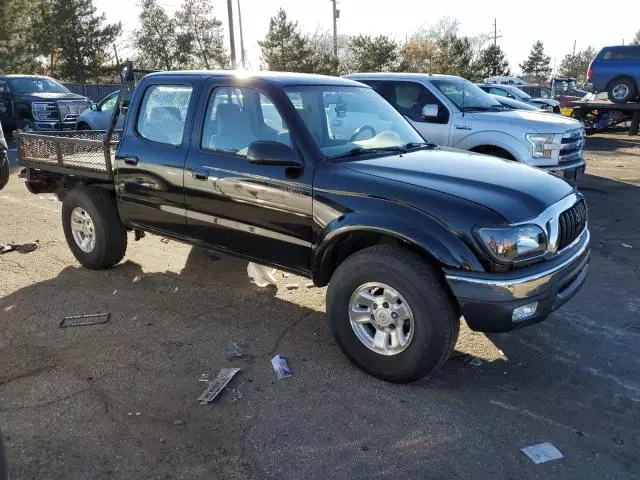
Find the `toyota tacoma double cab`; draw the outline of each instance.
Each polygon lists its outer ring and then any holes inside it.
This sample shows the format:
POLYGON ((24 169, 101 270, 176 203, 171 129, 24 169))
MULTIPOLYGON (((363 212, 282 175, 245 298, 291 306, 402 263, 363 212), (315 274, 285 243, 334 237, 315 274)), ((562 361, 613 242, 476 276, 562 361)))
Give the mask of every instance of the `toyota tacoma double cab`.
POLYGON ((522 164, 442 147, 426 142, 403 116, 368 86, 348 79, 316 75, 264 72, 240 75, 233 72, 152 72, 131 87, 135 73, 127 75, 108 132, 18 133, 19 160, 30 191, 57 193, 62 200, 62 222, 67 242, 76 259, 88 269, 106 269, 120 262, 127 250, 128 232, 150 232, 311 278, 316 286, 327 286, 327 316, 338 345, 357 366, 378 377, 395 382, 415 381, 443 365, 456 345, 461 315, 473 330, 498 333, 540 321, 571 298, 586 280, 590 251, 586 204, 581 194, 561 178, 522 164), (113 132, 118 112, 125 103, 128 108, 122 132, 113 132))

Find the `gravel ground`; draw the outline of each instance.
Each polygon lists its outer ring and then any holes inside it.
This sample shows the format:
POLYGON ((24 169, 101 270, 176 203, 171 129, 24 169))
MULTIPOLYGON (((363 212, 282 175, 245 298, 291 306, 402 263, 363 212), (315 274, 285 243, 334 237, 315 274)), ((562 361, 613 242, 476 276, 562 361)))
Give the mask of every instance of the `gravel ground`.
POLYGON ((248 282, 245 263, 151 236, 130 245, 124 262, 109 271, 95 272, 80 268, 65 244, 60 221, 60 203, 50 195, 31 195, 14 175, 0 197, 0 241, 39 241, 40 248, 31 254, 10 253, 0 257, 0 419, 14 479, 242 479, 357 478, 636 479, 640 477, 640 355, 637 347, 640 340, 640 226, 640 138, 611 133, 590 137, 587 146, 588 174, 578 183, 589 203, 593 248, 590 277, 578 295, 544 323, 507 334, 485 335, 463 329, 454 357, 432 378, 409 385, 392 385, 369 377, 350 364, 339 351, 327 329, 323 289, 308 288, 306 279, 279 274, 278 287, 260 289, 248 282), (226 366, 243 368, 227 389, 209 406, 195 401, 205 386, 197 378, 226 366), (522 447, 547 441, 559 447, 565 458, 536 466, 519 451, 522 447), (57 324, 66 315, 110 311, 112 319, 104 325, 62 329, 57 324), (277 381, 269 360, 276 352, 288 356, 294 377, 277 381), (228 342, 245 343, 245 357, 227 360, 228 342))

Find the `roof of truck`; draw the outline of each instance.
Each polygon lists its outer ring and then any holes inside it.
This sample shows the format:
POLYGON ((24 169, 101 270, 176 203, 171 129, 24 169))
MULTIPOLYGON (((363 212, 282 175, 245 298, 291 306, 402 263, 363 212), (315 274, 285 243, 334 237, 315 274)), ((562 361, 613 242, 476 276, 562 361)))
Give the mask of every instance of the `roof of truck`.
POLYGON ((162 76, 187 76, 200 78, 219 77, 258 79, 283 86, 302 85, 324 85, 347 86, 364 86, 355 81, 333 76, 301 73, 285 72, 261 71, 223 70, 186 70, 184 71, 166 71, 151 73, 147 77, 162 76))
POLYGON ((355 79, 359 78, 368 79, 374 79, 378 78, 383 79, 413 79, 420 78, 430 80, 459 80, 463 78, 461 77, 453 75, 422 73, 401 72, 364 72, 360 73, 354 73, 346 75, 342 78, 351 79, 355 79))

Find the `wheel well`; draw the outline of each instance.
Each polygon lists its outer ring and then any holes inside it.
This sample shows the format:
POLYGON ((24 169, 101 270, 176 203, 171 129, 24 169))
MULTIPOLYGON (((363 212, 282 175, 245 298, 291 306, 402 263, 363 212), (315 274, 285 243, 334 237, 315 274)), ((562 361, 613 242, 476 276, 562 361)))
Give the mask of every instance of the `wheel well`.
POLYGON ((503 148, 491 145, 478 145, 480 146, 473 147, 470 151, 483 154, 495 156, 501 158, 512 160, 516 160, 513 155, 503 148))
POLYGON ((347 233, 343 235, 330 245, 323 255, 319 271, 314 274, 314 281, 317 285, 322 286, 327 284, 334 272, 342 262, 355 253, 366 248, 378 245, 390 245, 409 250, 419 255, 438 272, 442 272, 439 262, 427 252, 412 244, 401 239, 388 234, 370 231, 359 231, 347 233))

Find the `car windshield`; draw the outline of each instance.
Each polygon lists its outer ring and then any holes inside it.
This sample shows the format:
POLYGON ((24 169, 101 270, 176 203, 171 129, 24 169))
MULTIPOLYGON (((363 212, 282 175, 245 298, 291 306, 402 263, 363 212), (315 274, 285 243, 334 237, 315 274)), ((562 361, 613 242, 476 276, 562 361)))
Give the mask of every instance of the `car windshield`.
POLYGON ((285 88, 285 92, 326 158, 341 158, 363 154, 383 153, 391 151, 405 151, 409 149, 430 146, 416 131, 402 115, 370 88, 345 86, 294 86, 285 88))
POLYGON ((530 95, 523 91, 518 88, 511 88, 510 87, 509 92, 518 99, 521 100, 527 100, 532 98, 530 95))
POLYGON ((474 84, 462 78, 448 78, 446 79, 434 79, 430 82, 462 111, 486 110, 487 111, 501 111, 505 108, 493 97, 474 84))
POLYGON ((59 83, 52 79, 44 77, 25 77, 21 78, 14 78, 10 80, 11 88, 14 93, 22 94, 39 93, 70 93, 69 90, 59 83))

